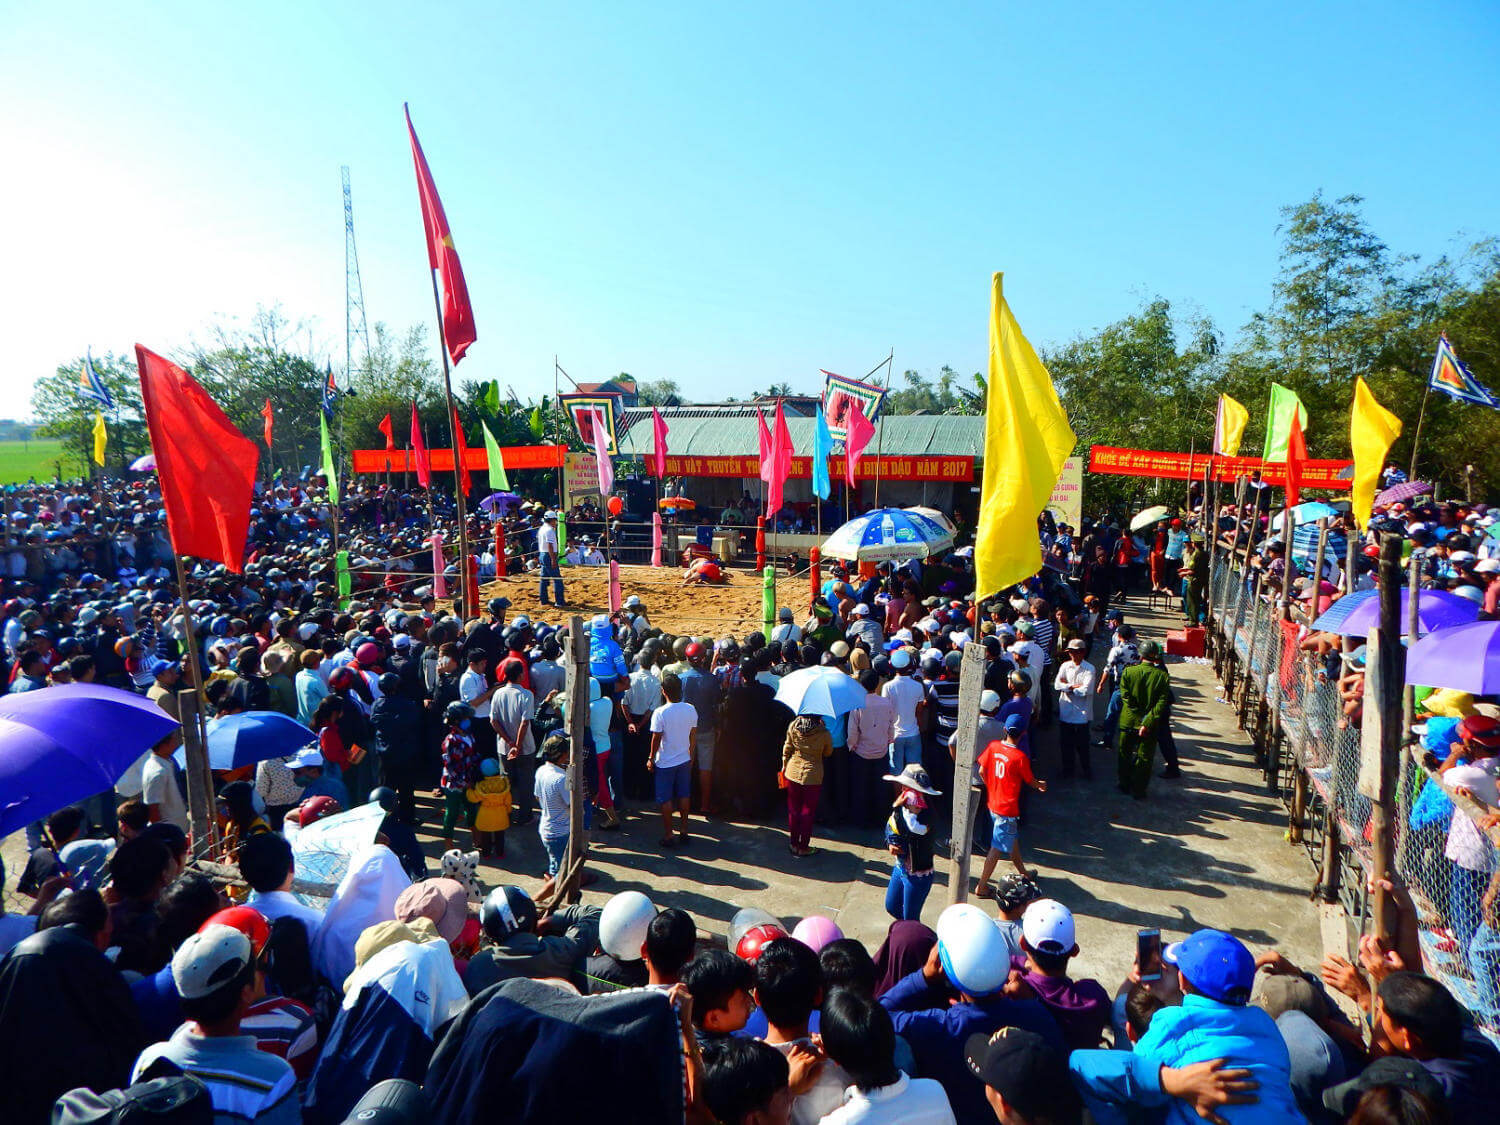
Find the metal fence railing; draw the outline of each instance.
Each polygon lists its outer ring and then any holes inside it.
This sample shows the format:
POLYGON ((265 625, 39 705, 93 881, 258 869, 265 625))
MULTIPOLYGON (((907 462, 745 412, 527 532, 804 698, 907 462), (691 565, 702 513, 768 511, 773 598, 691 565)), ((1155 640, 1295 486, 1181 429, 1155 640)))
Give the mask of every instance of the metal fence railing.
MULTIPOLYGON (((1370 921, 1366 885, 1375 872, 1371 801, 1359 791, 1363 673, 1356 660, 1338 649, 1323 653, 1308 639, 1307 618, 1295 600, 1289 606, 1237 560, 1219 554, 1212 571, 1208 630, 1224 700, 1235 708, 1240 725, 1251 737, 1268 789, 1279 793, 1288 810, 1288 838, 1305 848, 1316 872, 1314 895, 1343 905, 1352 923, 1365 931, 1370 921)), ((1392 867, 1407 886, 1418 909, 1424 967, 1467 1006, 1486 1033, 1500 1042, 1500 883, 1495 846, 1472 802, 1453 803, 1414 745, 1402 752, 1393 813, 1392 867)))

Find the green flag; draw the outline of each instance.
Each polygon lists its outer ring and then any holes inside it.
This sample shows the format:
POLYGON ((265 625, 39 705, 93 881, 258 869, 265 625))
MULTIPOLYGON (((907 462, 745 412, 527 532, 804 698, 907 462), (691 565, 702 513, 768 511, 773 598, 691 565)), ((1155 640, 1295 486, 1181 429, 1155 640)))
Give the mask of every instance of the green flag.
POLYGON ((327 416, 320 412, 320 431, 324 473, 327 479, 330 502, 337 504, 339 500, 338 484, 327 416))
POLYGON ((1307 428, 1307 411, 1295 392, 1273 381, 1271 387, 1263 459, 1267 462, 1286 462, 1292 419, 1295 413, 1303 430, 1307 428))
POLYGON ((502 453, 488 423, 481 419, 482 434, 487 456, 489 480, 491 489, 510 491, 510 484, 503 463, 502 453))
POLYGON ((352 578, 349 567, 349 553, 346 549, 336 553, 336 573, 337 587, 341 607, 347 608, 349 599, 352 589, 352 578))

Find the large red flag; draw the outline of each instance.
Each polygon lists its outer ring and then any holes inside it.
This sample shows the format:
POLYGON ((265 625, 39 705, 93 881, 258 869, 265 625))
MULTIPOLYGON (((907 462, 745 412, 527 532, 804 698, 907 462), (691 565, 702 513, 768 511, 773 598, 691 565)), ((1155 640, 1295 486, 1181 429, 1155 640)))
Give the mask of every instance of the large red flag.
POLYGON ((265 443, 269 450, 272 446, 273 430, 273 408, 271 399, 268 397, 265 401, 262 413, 264 420, 263 434, 265 443))
POLYGON ((846 422, 845 454, 846 466, 846 483, 852 491, 856 486, 856 469, 863 453, 876 432, 875 426, 866 417, 859 401, 851 396, 849 400, 851 406, 846 422))
POLYGON ((1296 506, 1300 503, 1300 488, 1303 464, 1309 458, 1304 434, 1300 422, 1299 411, 1293 410, 1291 415, 1286 464, 1286 504, 1288 508, 1296 506))
POLYGON ((386 451, 393 451, 397 448, 393 436, 393 426, 391 413, 387 414, 378 425, 379 431, 385 436, 386 442, 386 451))
POLYGON ((462 426, 455 405, 451 417, 454 446, 456 481, 461 487, 464 496, 468 496, 471 489, 471 480, 467 462, 467 449, 462 426))
POLYGON ((419 486, 431 489, 431 463, 422 435, 416 404, 414 401, 411 407, 410 436, 409 443, 412 450, 419 486))
POLYGON ((783 486, 791 471, 793 452, 792 444, 781 401, 778 398, 771 441, 771 474, 768 484, 768 514, 773 515, 779 511, 783 502, 783 486))
POLYGON ((666 465, 668 426, 657 408, 653 407, 652 411, 653 421, 653 459, 655 472, 659 480, 664 478, 666 465))
POLYGON ((136 352, 144 409, 174 552, 222 563, 236 573, 241 572, 258 460, 258 448, 235 426, 195 379, 181 368, 138 344, 136 352))
POLYGON ((473 313, 465 279, 441 202, 422 149, 416 135, 407 108, 406 117, 419 189, 430 268, 437 270, 443 293, 443 309, 442 324, 444 341, 453 364, 457 364, 477 337, 473 313))

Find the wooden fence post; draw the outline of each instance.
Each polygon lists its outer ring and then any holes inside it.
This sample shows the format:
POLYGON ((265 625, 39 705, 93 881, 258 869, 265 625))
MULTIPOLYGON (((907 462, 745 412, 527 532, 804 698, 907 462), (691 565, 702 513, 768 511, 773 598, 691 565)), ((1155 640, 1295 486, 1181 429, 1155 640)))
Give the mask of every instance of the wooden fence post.
POLYGON ((972 770, 975 759, 980 697, 983 691, 985 652, 983 645, 971 642, 964 646, 960 675, 958 723, 952 789, 953 818, 950 851, 950 903, 966 903, 973 835, 973 801, 972 770))

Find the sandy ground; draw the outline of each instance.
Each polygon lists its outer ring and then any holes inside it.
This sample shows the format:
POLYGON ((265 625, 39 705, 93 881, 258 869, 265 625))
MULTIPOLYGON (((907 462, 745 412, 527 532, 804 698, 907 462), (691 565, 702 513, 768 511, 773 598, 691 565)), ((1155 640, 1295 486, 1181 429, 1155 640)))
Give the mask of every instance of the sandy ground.
MULTIPOLYGON (((718 637, 728 634, 741 636, 762 626, 762 580, 750 570, 725 570, 726 580, 722 585, 682 587, 683 570, 670 567, 624 566, 620 568, 621 600, 635 594, 643 600, 651 624, 675 634, 718 637)), ((608 610, 607 568, 563 568, 564 591, 569 607, 586 618, 608 610)), ((548 621, 557 621, 558 611, 539 602, 537 578, 516 576, 487 583, 480 592, 483 600, 502 595, 511 600, 510 618, 522 613, 548 621)), ((778 580, 777 605, 791 605, 800 620, 805 617, 810 593, 805 576, 794 579, 783 574, 778 580)))

